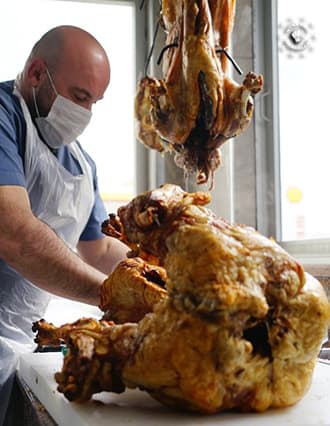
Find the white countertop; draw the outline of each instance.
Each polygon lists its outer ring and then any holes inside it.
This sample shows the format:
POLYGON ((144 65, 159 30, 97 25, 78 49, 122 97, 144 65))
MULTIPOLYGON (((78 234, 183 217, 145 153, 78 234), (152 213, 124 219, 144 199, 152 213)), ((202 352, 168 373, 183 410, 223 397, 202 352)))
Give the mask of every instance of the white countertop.
POLYGON ((317 363, 314 373, 312 384, 309 390, 299 403, 289 408, 277 410, 270 410, 263 413, 221 413, 209 416, 174 412, 156 402, 145 392, 137 390, 128 390, 119 395, 105 392, 94 396, 93 400, 83 404, 70 403, 65 397, 56 390, 57 384, 54 379, 54 373, 61 370, 63 357, 61 353, 34 353, 21 356, 18 374, 23 379, 59 426, 101 426, 105 425, 126 426, 138 425, 149 426, 182 425, 197 426, 213 426, 218 425, 233 426, 316 425, 330 425, 330 365, 317 363))

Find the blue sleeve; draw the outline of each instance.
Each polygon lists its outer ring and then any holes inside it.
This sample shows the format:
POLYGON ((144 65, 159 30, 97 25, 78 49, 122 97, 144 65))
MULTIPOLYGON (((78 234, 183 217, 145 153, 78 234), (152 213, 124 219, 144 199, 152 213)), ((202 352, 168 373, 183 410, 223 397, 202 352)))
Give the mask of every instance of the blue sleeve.
MULTIPOLYGON (((13 95, 13 81, 10 82, 0 83, 0 185, 17 185, 26 187, 24 168, 24 159, 26 132, 26 125, 22 110, 17 97, 13 95)), ((107 218, 107 214, 99 193, 95 163, 87 153, 82 149, 83 152, 92 169, 95 201, 92 211, 86 226, 79 239, 86 241, 99 239, 105 236, 101 230, 102 222, 107 218)), ((68 170, 74 174, 81 173, 68 154, 67 146, 62 148, 58 152, 59 160, 68 170)))
POLYGON ((24 118, 16 97, 9 92, 10 86, 7 84, 1 83, 0 88, 0 185, 13 185, 26 186, 25 180, 23 160, 23 155, 25 144, 26 126, 24 118))
POLYGON ((94 189, 94 193, 95 199, 93 208, 87 224, 83 232, 80 237, 80 241, 88 241, 95 240, 105 237, 101 230, 101 226, 103 221, 107 219, 108 216, 103 202, 100 196, 98 185, 97 175, 96 170, 96 166, 94 162, 88 154, 83 150, 84 154, 92 168, 93 176, 94 189))

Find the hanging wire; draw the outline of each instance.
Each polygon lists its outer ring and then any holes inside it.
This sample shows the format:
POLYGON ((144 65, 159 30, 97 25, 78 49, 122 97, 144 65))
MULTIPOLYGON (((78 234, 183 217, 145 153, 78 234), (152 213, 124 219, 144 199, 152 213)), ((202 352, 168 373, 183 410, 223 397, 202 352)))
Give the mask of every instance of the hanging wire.
MULTIPOLYGON (((160 25, 162 8, 161 5, 161 1, 159 1, 160 6, 159 17, 156 24, 154 32, 151 46, 145 63, 144 70, 144 76, 146 76, 148 72, 148 67, 149 67, 152 55, 153 54, 160 25)), ((241 75, 243 74, 243 71, 238 64, 225 48, 216 49, 216 53, 223 53, 233 65, 237 72, 241 75)), ((164 47, 161 51, 159 57, 157 61, 158 66, 161 62, 164 54, 169 48, 178 47, 178 43, 174 42, 164 47)), ((142 0, 140 4, 140 10, 142 9, 145 3, 145 0, 142 0)))
POLYGON ((234 67, 239 74, 242 75, 243 73, 242 69, 240 67, 236 61, 233 58, 227 51, 226 49, 221 48, 216 50, 216 53, 224 53, 226 57, 227 57, 234 67))
MULTIPOLYGON (((159 0, 159 8, 160 6, 159 15, 155 28, 154 34, 153 35, 152 44, 149 51, 145 64, 144 69, 144 76, 146 76, 148 71, 148 69, 150 62, 155 46, 157 36, 159 29, 161 17, 162 7, 162 2, 163 1, 159 0)), ((139 8, 141 11, 145 4, 145 0, 142 0, 140 4, 139 8)))
MULTIPOLYGON (((142 0, 140 4, 139 9, 140 10, 143 8, 145 1, 146 0, 142 0)), ((162 0, 159 0, 159 3, 161 7, 162 0)))
MULTIPOLYGON (((238 64, 226 50, 222 48, 216 50, 216 53, 224 53, 226 56, 230 61, 238 73, 241 75, 244 73, 238 64)), ((160 53, 159 57, 157 61, 157 65, 159 65, 161 62, 164 54, 169 48, 178 47, 178 43, 174 42, 176 43, 172 43, 164 47, 160 53)))
POLYGON ((148 75, 147 74, 148 68, 150 63, 151 57, 153 53, 157 36, 160 24, 160 20, 158 18, 157 22, 153 36, 152 44, 149 51, 146 61, 144 69, 144 76, 148 75))
POLYGON ((171 48, 176 47, 176 48, 178 47, 178 43, 174 42, 176 43, 172 43, 164 47, 161 51, 159 57, 157 61, 157 65, 159 65, 161 62, 164 54, 166 50, 167 50, 171 48))

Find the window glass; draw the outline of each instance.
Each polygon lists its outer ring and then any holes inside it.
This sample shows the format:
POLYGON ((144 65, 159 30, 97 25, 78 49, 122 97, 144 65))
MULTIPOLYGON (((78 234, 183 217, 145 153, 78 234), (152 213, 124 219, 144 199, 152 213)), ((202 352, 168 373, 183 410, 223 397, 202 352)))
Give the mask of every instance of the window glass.
POLYGON ((326 238, 330 238, 330 197, 329 193, 330 177, 330 144, 327 126, 329 119, 328 99, 330 90, 326 78, 322 77, 327 68, 328 39, 328 19, 330 12, 330 1, 314 0, 312 4, 309 0, 278 0, 279 93, 280 139, 282 241, 326 238))
POLYGON ((5 2, 1 9, 2 22, 0 29, 2 56, 2 61, 0 69, 0 81, 12 79, 22 70, 25 61, 34 43, 47 31, 51 28, 61 24, 77 25, 92 33, 101 43, 109 55, 111 66, 111 81, 103 100, 94 106, 92 120, 85 132, 79 139, 83 146, 92 157, 97 164, 100 190, 108 211, 114 211, 120 203, 126 202, 135 194, 135 141, 133 127, 133 102, 135 90, 135 65, 134 61, 135 43, 134 34, 135 10, 133 1, 99 2, 55 0, 11 0, 5 2))

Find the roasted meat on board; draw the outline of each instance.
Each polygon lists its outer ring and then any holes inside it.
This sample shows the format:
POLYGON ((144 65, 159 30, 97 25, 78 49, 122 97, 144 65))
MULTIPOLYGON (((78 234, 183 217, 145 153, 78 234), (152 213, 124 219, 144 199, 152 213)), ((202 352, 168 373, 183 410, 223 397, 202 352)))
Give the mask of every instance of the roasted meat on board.
POLYGON ((163 56, 163 72, 164 78, 160 80, 148 75, 140 80, 135 100, 135 109, 137 137, 147 147, 161 152, 166 151, 174 153, 177 165, 183 168, 187 174, 197 172, 197 183, 207 183, 210 179, 213 186, 213 173, 221 164, 220 146, 226 141, 242 133, 250 123, 254 107, 253 96, 261 90, 263 83, 263 77, 251 72, 247 74, 242 84, 236 83, 229 75, 227 69, 227 52, 235 14, 235 0, 163 0, 161 18, 166 35, 166 50, 163 56))
POLYGON ((165 288, 166 276, 166 271, 162 267, 149 264, 139 257, 135 257, 122 261, 108 278, 106 279, 101 288, 100 303, 100 309, 105 313, 103 319, 114 320, 118 325, 127 322, 137 322, 143 318, 145 314, 152 311, 154 305, 167 296, 167 292, 165 288))
MULTIPOLYGON (((294 404, 304 395, 310 384, 317 355, 330 320, 330 306, 321 284, 311 276, 305 273, 301 265, 272 240, 265 237, 250 227, 229 223, 213 214, 206 206, 210 196, 202 192, 187 193, 178 186, 167 184, 161 187, 139 195, 125 206, 119 208, 117 216, 110 218, 122 232, 117 234, 122 241, 129 241, 138 251, 151 254, 166 272, 165 283, 167 294, 155 301, 149 312, 137 322, 129 322, 119 325, 103 321, 98 327, 92 319, 65 325, 56 334, 66 341, 67 349, 62 370, 55 375, 59 390, 70 400, 82 402, 101 390, 121 392, 127 387, 143 389, 166 406, 209 414, 225 410, 262 411, 270 407, 284 407, 294 404)), ((47 338, 47 328, 54 334, 53 329, 42 322, 34 324, 40 337, 47 338)), ((135 278, 131 282, 127 273, 123 279, 124 293, 138 282, 135 278)), ((125 311, 125 297, 121 297, 119 306, 125 311)), ((103 228, 113 232, 111 223, 105 223, 103 228)), ((111 275, 120 281, 120 273, 111 275)), ((128 298, 128 305, 132 308, 132 300, 128 298)))

